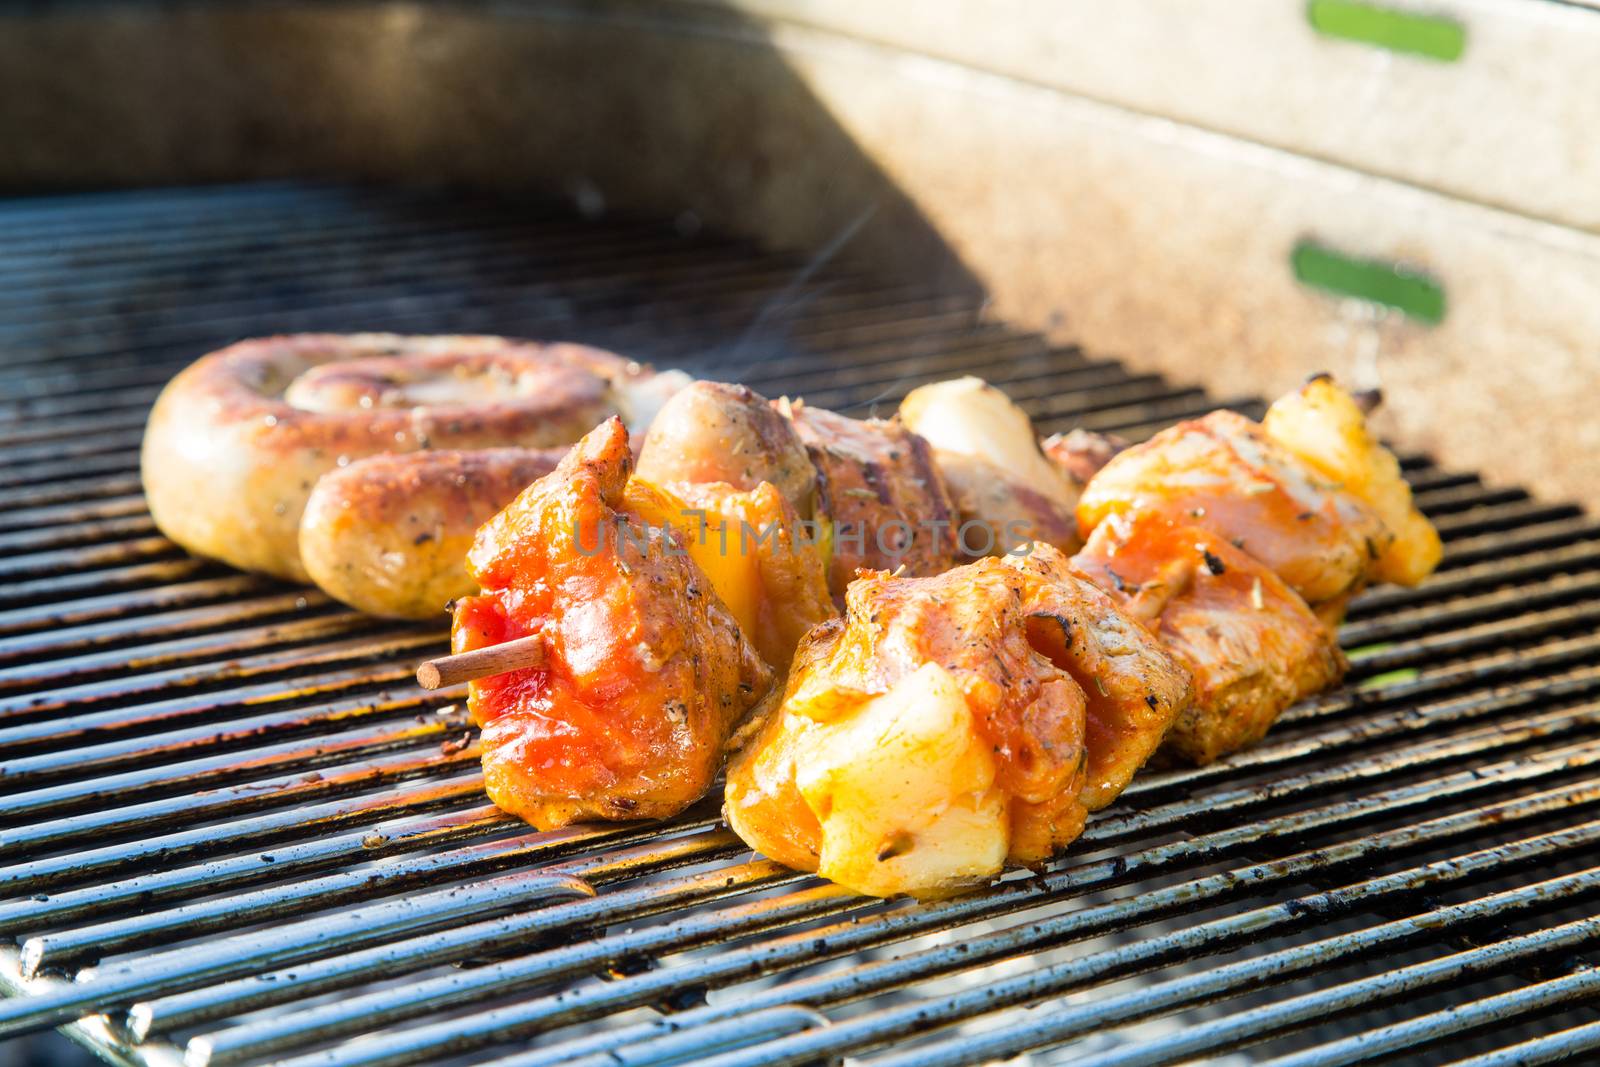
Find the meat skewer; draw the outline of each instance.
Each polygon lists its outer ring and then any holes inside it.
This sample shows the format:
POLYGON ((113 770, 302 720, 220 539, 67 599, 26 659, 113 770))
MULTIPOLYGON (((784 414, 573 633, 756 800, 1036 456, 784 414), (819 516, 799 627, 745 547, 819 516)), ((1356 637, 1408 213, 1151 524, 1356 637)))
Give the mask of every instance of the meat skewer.
POLYGON ((460 653, 428 660, 418 665, 415 674, 419 684, 423 689, 434 690, 514 671, 541 668, 545 661, 544 637, 537 631, 526 636, 460 653))
MULTIPOLYGON (((1367 436, 1360 406, 1330 382, 1316 378, 1258 425, 1224 411, 1178 426, 1137 447, 1079 434, 1038 444, 1021 410, 982 382, 941 383, 917 405, 938 447, 896 423, 860 422, 798 404, 769 405, 744 388, 697 383, 666 405, 639 461, 654 481, 628 483, 633 515, 672 525, 663 501, 697 503, 723 533, 761 493, 785 532, 815 518, 825 543, 785 569, 758 550, 686 552, 763 665, 789 671, 734 738, 726 807, 731 826, 763 853, 870 893, 938 894, 1016 863, 1037 863, 1078 834, 1084 813, 1109 803, 1158 746, 1182 761, 1205 762, 1258 739, 1285 706, 1336 681, 1345 667, 1329 625, 1368 580, 1416 581, 1430 569, 1427 522, 1416 513, 1393 458, 1367 436), (957 566, 948 542, 839 545, 849 521, 874 531, 928 514, 946 529, 953 498, 963 519, 1067 517, 1089 544, 1072 560, 1043 542, 1021 554, 957 566), (1061 473, 1041 503, 1012 485, 985 486, 1034 467, 1027 455, 1061 473), (1020 447, 953 429, 967 403, 996 439, 1020 425, 1020 447), (943 479, 945 462, 977 472, 952 499, 943 479), (844 619, 833 618, 826 591, 847 595, 844 619), (1118 673, 1117 656, 1144 664, 1118 673), (1082 489, 1074 515, 1065 504, 1082 489)), ((714 764, 737 714, 697 738, 714 764)))
POLYGON ((646 523, 641 508, 656 506, 645 489, 631 484, 632 454, 622 420, 611 418, 585 436, 551 474, 536 482, 479 532, 467 562, 484 593, 455 602, 451 650, 462 654, 538 633, 544 646, 540 663, 470 682, 467 708, 482 730, 486 789, 495 804, 544 830, 582 819, 668 818, 705 794, 721 764, 722 745, 739 719, 767 689, 773 675, 696 562, 677 550, 672 534, 646 523))

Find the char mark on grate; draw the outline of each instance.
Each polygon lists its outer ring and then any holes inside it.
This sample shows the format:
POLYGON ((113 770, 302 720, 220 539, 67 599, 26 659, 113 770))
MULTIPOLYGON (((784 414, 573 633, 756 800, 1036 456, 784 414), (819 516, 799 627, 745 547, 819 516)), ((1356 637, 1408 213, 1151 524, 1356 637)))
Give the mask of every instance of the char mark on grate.
MULTIPOLYGON (((1417 590, 1377 590, 1354 603, 1341 637, 1355 667, 1346 687, 1293 709, 1263 744, 1212 767, 1146 774, 1051 868, 941 903, 865 900, 750 855, 706 802, 666 825, 610 825, 536 834, 486 802, 458 691, 427 695, 409 682, 410 664, 443 644, 441 625, 383 625, 301 590, 189 558, 157 534, 140 497, 136 449, 147 408, 165 379, 198 354, 246 335, 303 330, 497 333, 578 340, 860 414, 887 410, 919 383, 975 372, 1006 388, 1049 432, 1080 425, 1139 438, 1220 400, 987 321, 976 303, 831 267, 803 276, 804 259, 634 220, 578 221, 481 200, 341 187, 266 185, 13 201, 0 212, 0 986, 0 1036, 56 1025, 124 1060, 172 1064, 606 1063, 812 1063, 844 1056, 901 1064, 961 1064, 1033 1051, 1041 1063, 1166 1064, 1238 1050, 1282 1064, 1337 1064, 1388 1056, 1533 1063, 1600 1050, 1597 894, 1600 847, 1600 521, 1410 456, 1406 471, 1448 543, 1441 573, 1417 590)), ((1251 397, 1219 402, 1259 414, 1251 397)))

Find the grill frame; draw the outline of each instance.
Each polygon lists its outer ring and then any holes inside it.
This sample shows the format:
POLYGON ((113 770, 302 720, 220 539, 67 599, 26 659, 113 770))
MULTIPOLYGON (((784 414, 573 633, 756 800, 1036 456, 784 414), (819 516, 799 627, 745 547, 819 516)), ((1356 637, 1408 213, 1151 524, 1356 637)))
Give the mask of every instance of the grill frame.
MULTIPOLYGON (((521 1067, 591 1054, 596 1062, 796 1062, 887 1050, 889 1062, 952 1063, 1095 1035, 1114 1008, 1130 1018, 1169 996, 1186 1027, 1085 1051, 1091 1062, 1168 1062, 1204 1033, 1212 1053, 1336 1008, 1341 988, 1277 996, 1293 974, 1322 980, 1386 945, 1432 955, 1360 980, 1389 991, 1407 974, 1461 985, 1438 959, 1519 975, 1522 986, 1393 1024, 1385 1039, 1436 1043, 1474 1021, 1534 1020, 1555 1004, 1571 1028, 1524 1034, 1484 1055, 1547 1057, 1600 1047, 1600 1032, 1580 1014, 1597 987, 1580 954, 1600 940, 1592 920, 1562 919, 1481 945, 1455 939, 1495 916, 1524 923, 1542 891, 1581 907, 1600 887, 1600 868, 1564 870, 1530 888, 1500 888, 1538 862, 1574 862, 1600 829, 1600 520, 1408 455, 1403 464, 1448 543, 1441 574, 1417 590, 1377 589, 1356 601, 1341 635, 1354 664, 1347 687, 1292 708, 1266 742, 1217 766, 1143 775, 1051 869, 938 905, 867 902, 755 858, 717 824, 714 798, 664 826, 587 827, 540 835, 485 810, 472 749, 440 751, 467 733, 458 691, 424 695, 408 683, 411 662, 443 645, 443 626, 375 624, 306 591, 189 559, 154 532, 140 505, 134 445, 159 384, 196 354, 251 332, 356 328, 562 336, 858 413, 890 407, 915 384, 972 370, 1007 388, 1050 431, 1076 424, 1138 437, 1219 404, 1203 392, 987 322, 980 303, 643 221, 589 221, 435 192, 276 185, 68 197, 0 205, 0 340, 0 793, 0 939, 0 984, 28 996, 0 1002, 0 1027, 57 1022, 109 1055, 156 1064, 181 1059, 167 1034, 193 1035, 196 1062, 426 1062, 457 1053, 521 1067), (1206 1020, 1194 1008, 1262 983, 1266 999, 1206 1020), (507 1045, 555 1024, 607 1023, 519 1053, 507 1045), (1075 989, 1094 998, 1030 1016, 995 1006, 1050 1001, 1075 989), (972 972, 992 959, 992 981, 944 993, 929 983, 972 972), (1263 950, 1206 973, 1182 969, 1259 941, 1263 950), (1363 917, 1372 922, 1317 946, 1316 924, 1363 917), (70 971, 105 957, 81 982, 22 976, 34 967, 70 971), (328 1044, 369 1031, 381 1008, 403 1023, 361 1043, 328 1044), (893 1052, 935 1018, 967 1025, 893 1052), (280 1013, 229 1026, 241 1008, 280 1013), (388 983, 362 999, 353 976, 388 983), (1089 981, 1126 973, 1138 989, 1089 981)), ((1259 415, 1259 401, 1238 397, 1221 405, 1259 415)))

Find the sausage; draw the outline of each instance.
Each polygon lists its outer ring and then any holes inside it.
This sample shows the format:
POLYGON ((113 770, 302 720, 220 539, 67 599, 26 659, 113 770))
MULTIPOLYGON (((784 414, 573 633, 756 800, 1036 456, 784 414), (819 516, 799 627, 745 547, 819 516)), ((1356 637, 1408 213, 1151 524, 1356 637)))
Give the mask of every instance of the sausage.
POLYGON ((507 448, 471 451, 441 451, 373 456, 323 476, 310 494, 299 529, 299 555, 312 581, 332 596, 366 613, 387 617, 420 618, 438 615, 451 600, 477 592, 477 585, 466 570, 465 557, 476 531, 534 481, 553 471, 567 450, 507 448))
POLYGON ((803 518, 812 518, 817 490, 817 473, 793 426, 766 399, 743 385, 700 381, 681 389, 661 410, 644 441, 635 474, 655 486, 676 483, 726 483, 739 490, 754 490, 763 481, 773 484, 803 518))
POLYGON ((298 581, 311 577, 300 555, 299 521, 314 488, 323 476, 369 456, 388 453, 566 445, 636 400, 647 407, 659 401, 650 394, 670 377, 608 352, 572 344, 542 344, 485 336, 412 337, 387 334, 307 334, 244 341, 201 358, 167 385, 152 410, 142 446, 142 474, 151 513, 161 531, 186 549, 246 569, 298 581))

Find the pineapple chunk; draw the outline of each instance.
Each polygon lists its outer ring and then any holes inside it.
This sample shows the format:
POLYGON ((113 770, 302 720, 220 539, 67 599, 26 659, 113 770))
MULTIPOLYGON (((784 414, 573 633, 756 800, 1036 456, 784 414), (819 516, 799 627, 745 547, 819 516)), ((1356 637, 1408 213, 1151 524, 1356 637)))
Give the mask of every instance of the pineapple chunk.
POLYGON ((936 663, 927 663, 883 694, 866 699, 852 714, 833 718, 838 709, 828 709, 829 721, 808 732, 807 758, 797 759, 797 789, 822 826, 818 874, 864 893, 885 896, 904 891, 919 895, 944 891, 1000 873, 1010 847, 1007 799, 995 785, 995 764, 989 747, 978 736, 967 701, 955 678, 936 663))
POLYGON ((1269 437, 1347 492, 1371 506, 1395 537, 1391 545, 1380 554, 1370 575, 1376 580, 1414 586, 1433 572, 1442 555, 1442 545, 1436 530, 1414 505, 1411 491, 1393 454, 1370 435, 1363 412, 1350 394, 1325 375, 1311 378, 1298 392, 1287 394, 1272 405, 1261 424, 1269 437))

